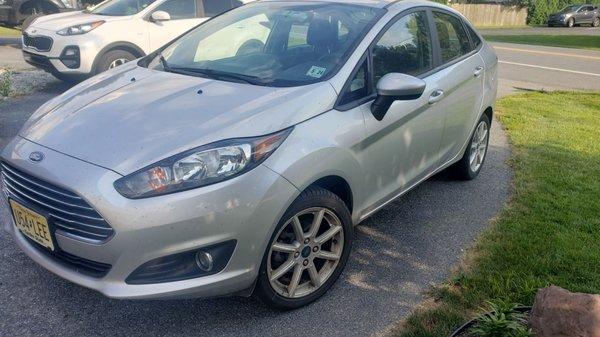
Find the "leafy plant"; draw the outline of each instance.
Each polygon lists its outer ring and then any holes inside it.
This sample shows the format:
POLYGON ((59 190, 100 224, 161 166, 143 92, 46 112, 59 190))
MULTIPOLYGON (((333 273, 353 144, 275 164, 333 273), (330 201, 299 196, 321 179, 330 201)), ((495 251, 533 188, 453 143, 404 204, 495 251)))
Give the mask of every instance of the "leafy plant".
POLYGON ((473 336, 480 337, 528 337, 533 336, 532 330, 527 327, 528 319, 527 315, 517 311, 517 305, 509 302, 501 301, 488 302, 492 311, 481 315, 476 319, 475 324, 469 331, 473 336))
POLYGON ((11 91, 12 77, 12 72, 8 69, 6 69, 0 68, 0 97, 8 97, 11 91))

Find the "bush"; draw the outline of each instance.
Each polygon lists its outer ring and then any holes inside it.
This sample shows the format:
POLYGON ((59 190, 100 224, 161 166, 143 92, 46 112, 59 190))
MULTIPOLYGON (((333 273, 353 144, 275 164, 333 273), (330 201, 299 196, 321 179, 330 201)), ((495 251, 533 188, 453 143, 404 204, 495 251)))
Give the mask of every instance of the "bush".
POLYGON ((517 311, 517 305, 502 301, 497 301, 490 304, 492 312, 480 315, 476 320, 474 325, 469 331, 470 334, 477 337, 528 337, 533 336, 532 330, 527 327, 528 320, 526 315, 517 311))
POLYGON ((8 69, 0 68, 0 97, 8 97, 11 92, 12 76, 12 72, 8 69))

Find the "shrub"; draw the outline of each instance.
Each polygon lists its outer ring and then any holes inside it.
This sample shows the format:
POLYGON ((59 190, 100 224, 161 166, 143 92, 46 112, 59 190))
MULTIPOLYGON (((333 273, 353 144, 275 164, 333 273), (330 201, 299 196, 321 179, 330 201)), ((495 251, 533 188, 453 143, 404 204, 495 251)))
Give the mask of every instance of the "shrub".
POLYGON ((516 310, 517 305, 507 302, 499 301, 489 303, 492 310, 490 313, 482 314, 476 319, 475 324, 469 331, 472 336, 479 337, 528 337, 533 336, 532 330, 527 327, 528 318, 526 314, 521 313, 516 310))
POLYGON ((1 68, 0 69, 0 97, 8 97, 11 91, 12 77, 12 73, 9 69, 1 68))

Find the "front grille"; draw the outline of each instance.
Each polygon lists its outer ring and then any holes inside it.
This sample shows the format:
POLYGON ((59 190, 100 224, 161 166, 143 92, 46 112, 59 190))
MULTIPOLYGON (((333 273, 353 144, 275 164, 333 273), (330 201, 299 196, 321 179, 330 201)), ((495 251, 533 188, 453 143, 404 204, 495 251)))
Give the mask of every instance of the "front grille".
POLYGON ((90 260, 85 259, 68 253, 61 250, 57 250, 53 252, 39 245, 39 244, 25 236, 23 237, 38 251, 45 256, 82 274, 97 278, 100 278, 106 275, 112 267, 111 265, 90 260))
POLYGON ((0 163, 1 176, 9 196, 22 201, 47 214, 49 223, 59 232, 73 238, 94 243, 100 243, 105 242, 111 238, 114 232, 112 228, 87 202, 72 192, 62 189, 23 172, 5 163, 0 163))
POLYGON ((23 44, 27 47, 32 48, 36 50, 41 52, 45 52, 50 51, 53 43, 53 41, 50 37, 42 36, 31 36, 23 32, 23 44))

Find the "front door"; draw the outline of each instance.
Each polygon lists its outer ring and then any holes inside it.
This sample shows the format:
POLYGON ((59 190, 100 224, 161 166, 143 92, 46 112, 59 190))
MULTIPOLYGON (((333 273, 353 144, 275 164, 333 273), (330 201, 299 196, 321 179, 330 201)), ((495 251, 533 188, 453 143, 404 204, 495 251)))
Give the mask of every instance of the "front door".
MULTIPOLYGON (((370 79, 371 93, 375 90, 378 81, 387 73, 400 73, 422 77, 427 84, 424 94, 418 99, 406 101, 397 101, 392 104, 384 118, 380 122, 372 115, 367 105, 360 106, 364 114, 367 136, 362 148, 364 152, 365 190, 367 211, 375 208, 422 179, 436 169, 439 159, 439 149, 444 127, 444 110, 441 105, 436 104, 439 76, 424 76, 434 68, 434 50, 427 12, 423 10, 417 10, 406 14, 401 14, 371 48, 371 75, 370 79)), ((361 80, 357 73, 356 87, 360 87, 361 80)))

